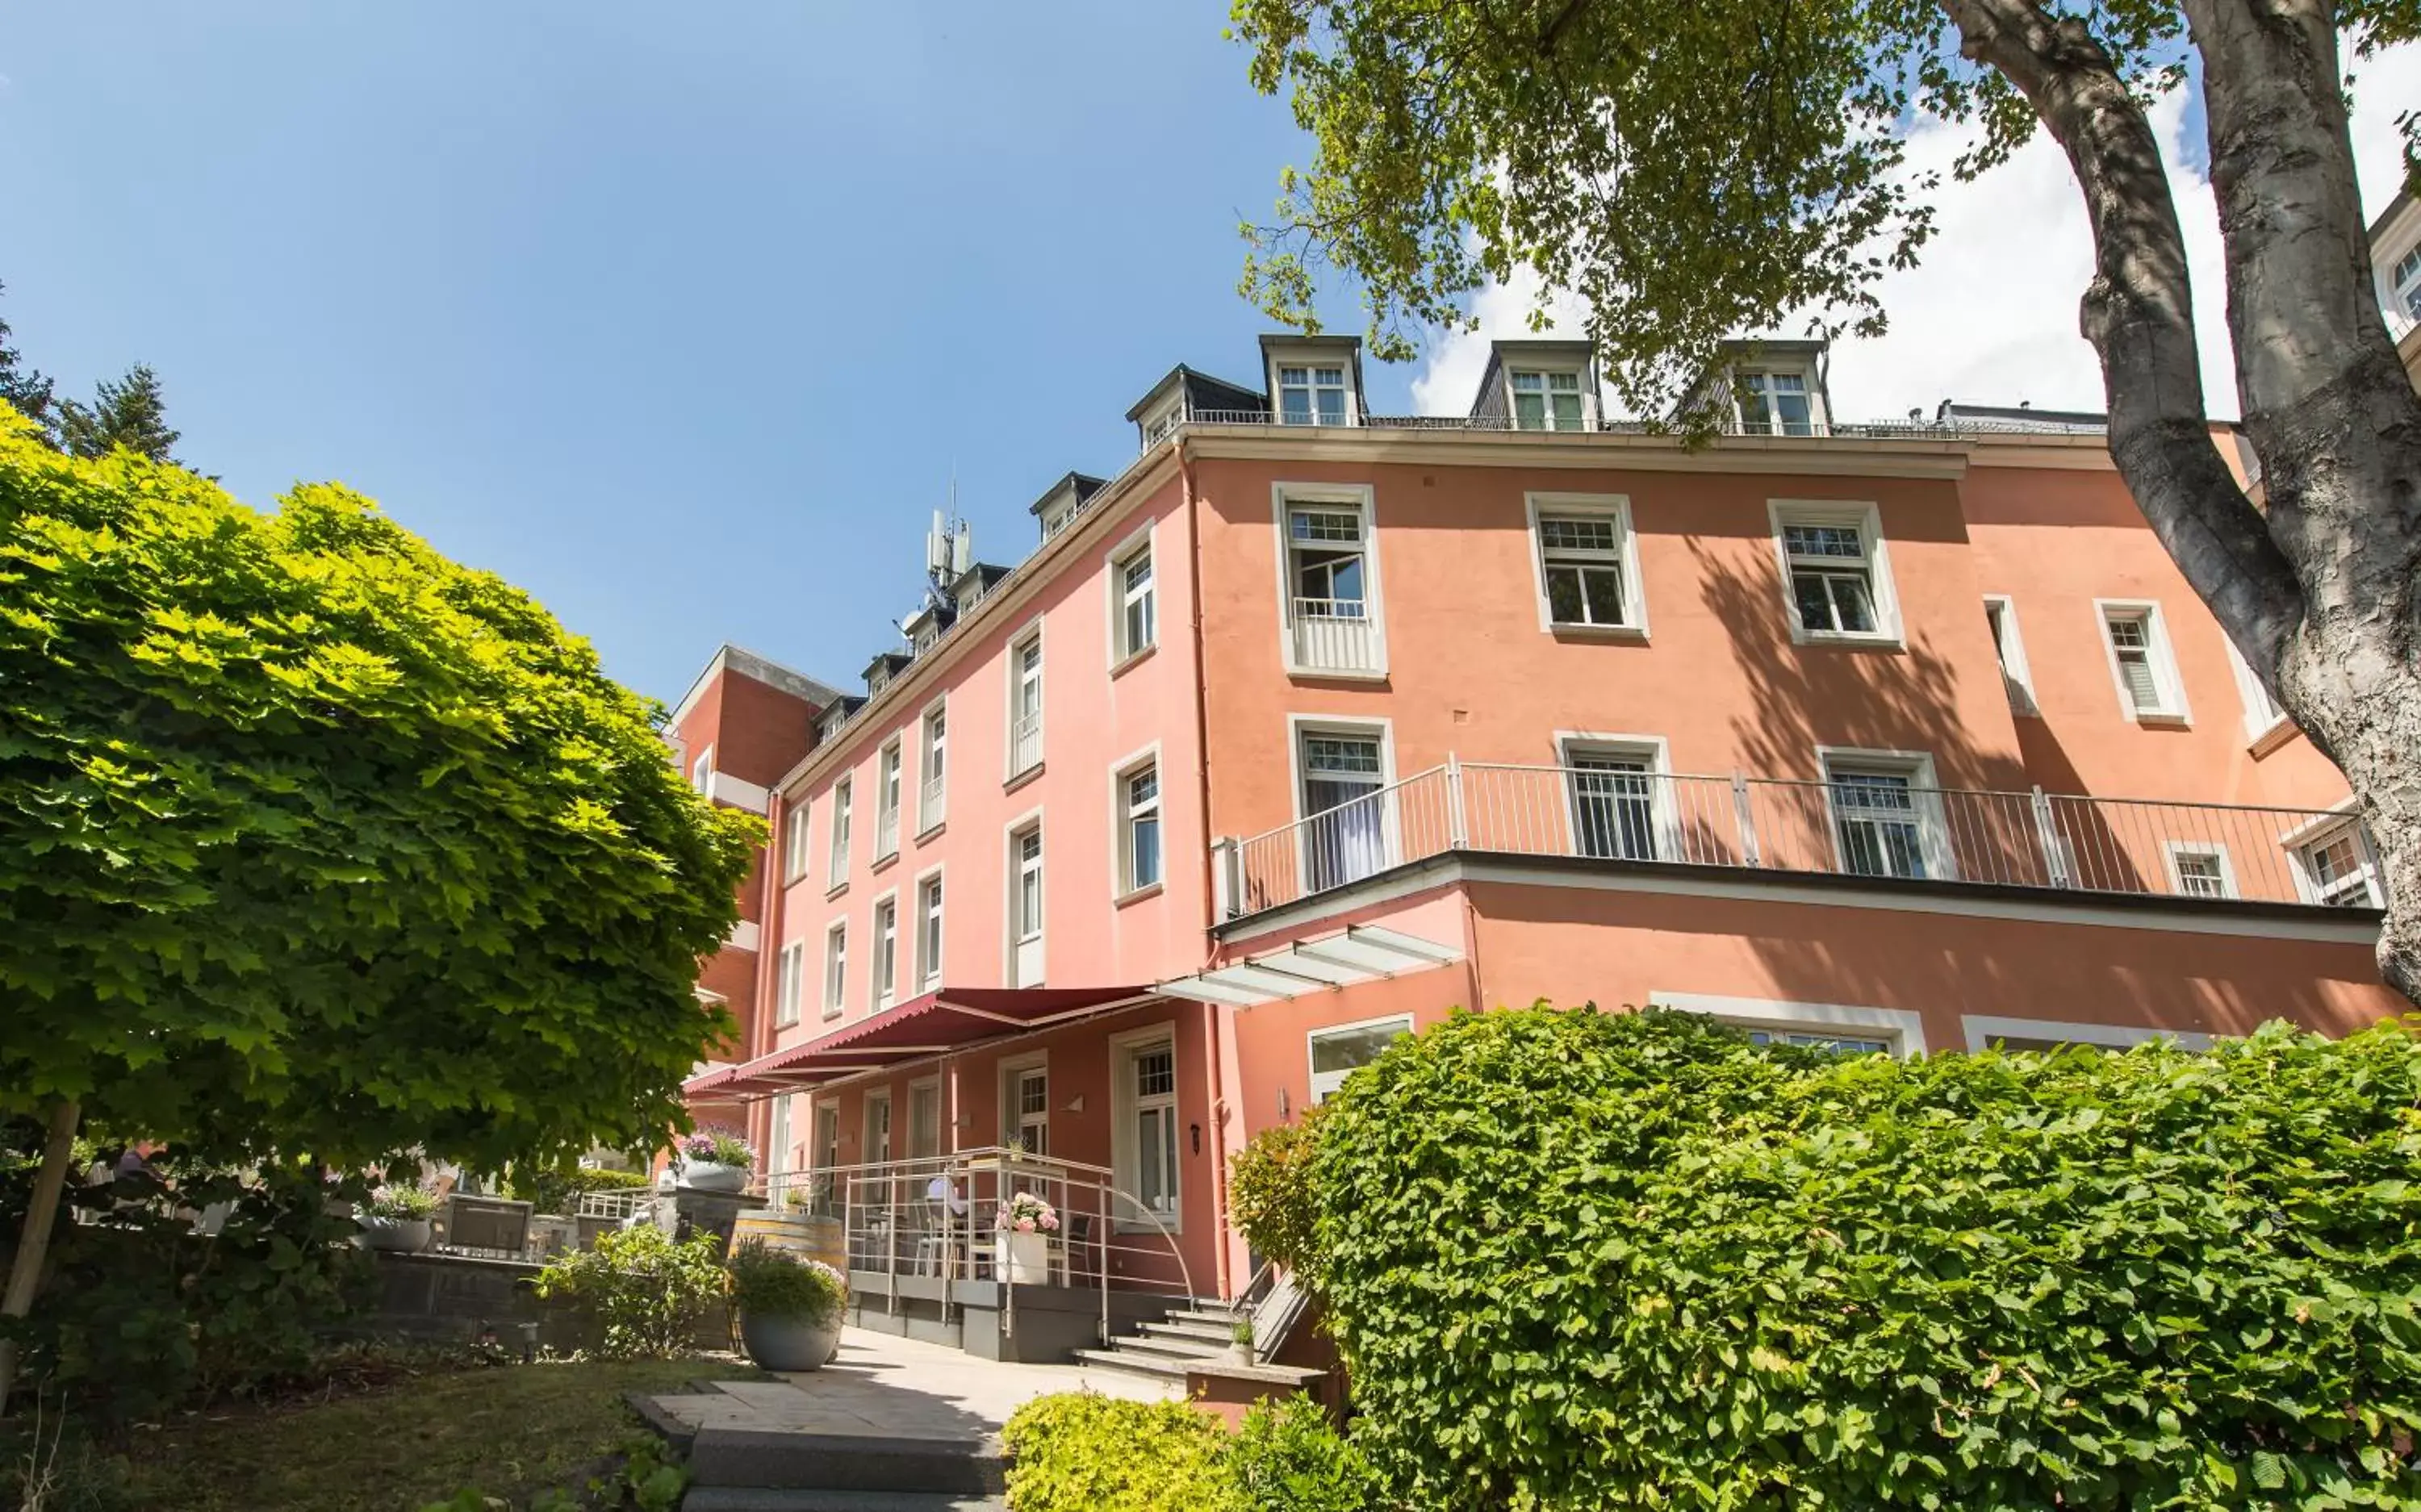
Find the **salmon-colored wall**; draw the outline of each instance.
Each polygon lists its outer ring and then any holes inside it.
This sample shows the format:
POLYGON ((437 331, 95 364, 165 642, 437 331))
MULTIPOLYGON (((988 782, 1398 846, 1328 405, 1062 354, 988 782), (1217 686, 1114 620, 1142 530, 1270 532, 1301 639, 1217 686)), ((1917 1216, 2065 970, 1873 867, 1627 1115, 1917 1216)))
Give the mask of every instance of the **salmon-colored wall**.
POLYGON ((1961 484, 1981 593, 2007 594, 2015 609, 2040 716, 2017 720, 2029 781, 2055 792, 2318 808, 2339 803, 2350 789, 2332 763, 2298 733, 2256 757, 2224 633, 2111 472, 1977 466, 1961 484), (2184 688, 2188 726, 2140 724, 2123 710, 2109 665, 2096 599, 2158 601, 2184 688))
POLYGON ((960 633, 974 635, 972 653, 861 714, 840 746, 842 764, 820 770, 794 799, 811 809, 807 874, 784 888, 773 939, 807 942, 801 1022, 759 1040, 766 1051, 812 1037, 869 1012, 873 912, 878 898, 896 893, 900 928, 898 1003, 917 995, 913 947, 917 879, 937 865, 944 869, 944 982, 952 987, 994 987, 1008 981, 1008 826, 1039 810, 1044 833, 1044 979, 1053 987, 1146 984, 1193 970, 1203 960, 1208 916, 1186 511, 1180 485, 1173 478, 1132 508, 1089 512, 1051 548, 1058 566, 1030 603, 1006 603, 1007 586, 960 633), (1115 898, 1114 768, 1159 744, 1164 889, 1125 902, 1115 898), (1107 560, 1148 524, 1154 532, 1156 649, 1112 674, 1107 560), (1039 619, 1044 646, 1043 770, 1007 785, 1010 648, 1039 619), (922 716, 947 694, 946 821, 937 833, 916 836, 922 716), (901 833, 898 859, 876 865, 878 753, 898 733, 903 749, 901 833), (849 923, 846 1011, 830 1020, 820 1013, 826 930, 839 919, 849 923), (834 787, 844 772, 852 776, 851 851, 839 895, 829 865, 834 787))

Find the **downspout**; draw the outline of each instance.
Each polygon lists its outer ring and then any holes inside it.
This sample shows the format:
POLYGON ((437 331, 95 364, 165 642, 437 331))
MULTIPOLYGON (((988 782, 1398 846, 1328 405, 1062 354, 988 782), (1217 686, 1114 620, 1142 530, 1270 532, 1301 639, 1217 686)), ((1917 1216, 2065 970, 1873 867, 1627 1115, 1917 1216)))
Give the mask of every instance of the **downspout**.
MULTIPOLYGON (((751 1020, 743 1061, 772 1050, 773 1002, 769 979, 777 972, 780 954, 782 903, 780 831, 788 817, 788 798, 778 789, 768 797, 769 838, 759 853, 763 872, 758 957, 752 989, 751 1020)), ((768 1176, 778 1173, 777 1161, 788 1160, 787 1152, 770 1151, 766 1157, 768 1176)), ((770 1146, 773 1122, 772 1103, 765 1104, 765 1145, 770 1146)))
MULTIPOLYGON (((1196 723, 1198 799, 1206 840, 1200 853, 1200 881, 1206 945, 1210 945, 1215 919, 1210 917, 1216 895, 1209 840, 1210 829, 1210 748, 1208 743, 1207 675, 1200 561, 1199 507, 1191 458, 1185 453, 1182 430, 1170 444, 1178 449, 1182 506, 1186 511, 1188 584, 1191 601, 1190 625, 1195 659, 1194 690, 1196 723)), ((1204 1052, 1210 1079, 1213 1260, 1216 1294, 1225 1299, 1231 1292, 1230 1243, 1226 1229, 1226 1131, 1230 1114, 1225 1095, 1219 1031, 1224 1018, 1233 1010, 1205 1004, 1204 1052)))

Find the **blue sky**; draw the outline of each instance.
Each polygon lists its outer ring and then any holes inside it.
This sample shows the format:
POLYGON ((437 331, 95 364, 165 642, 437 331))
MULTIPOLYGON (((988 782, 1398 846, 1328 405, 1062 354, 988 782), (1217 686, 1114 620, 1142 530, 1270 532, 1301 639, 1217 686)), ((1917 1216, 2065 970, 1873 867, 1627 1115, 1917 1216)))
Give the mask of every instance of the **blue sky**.
MULTIPOLYGON (((26 356, 77 395, 139 359, 162 373, 184 458, 260 505, 299 478, 341 478, 449 553, 522 584, 601 648, 617 677, 668 701, 726 638, 837 681, 851 680, 914 602, 922 532, 955 472, 981 555, 1013 563, 1030 544, 1029 502, 1067 469, 1113 472, 1133 450, 1124 410, 1176 360, 1249 379, 1261 320, 1237 295, 1239 216, 1267 212, 1280 165, 1307 156, 1283 103, 1252 93, 1220 0, 1056 6, 554 3, 114 3, 15 7, 0 47, 0 136, 9 188, 0 203, 0 305, 26 356)), ((1403 398, 1409 375, 1373 373, 1374 399, 1403 398)))

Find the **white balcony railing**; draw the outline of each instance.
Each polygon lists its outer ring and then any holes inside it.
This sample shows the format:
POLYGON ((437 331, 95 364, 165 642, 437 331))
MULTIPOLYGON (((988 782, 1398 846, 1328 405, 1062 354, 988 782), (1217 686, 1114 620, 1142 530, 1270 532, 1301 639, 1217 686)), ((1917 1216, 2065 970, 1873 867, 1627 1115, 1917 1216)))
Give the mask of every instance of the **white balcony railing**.
POLYGON ((1010 764, 1011 776, 1032 770, 1042 761, 1042 728, 1039 709, 1018 716, 1012 725, 1010 764))
POLYGON ((1382 668, 1377 630, 1365 600, 1298 598, 1293 600, 1291 624, 1294 666, 1304 670, 1361 674, 1376 673, 1382 668))
POLYGON ((899 841, 899 814, 896 806, 880 811, 878 815, 874 854, 878 860, 894 855, 898 852, 899 841))
POLYGON ((929 831, 943 822, 946 815, 946 794, 945 779, 937 776, 925 781, 921 788, 918 813, 920 833, 929 831))
POLYGON ((1223 917, 1242 917, 1349 885, 1390 867, 1453 850, 1633 864, 1723 867, 2217 900, 2313 903, 2296 849, 2347 816, 2341 812, 1919 787, 1894 788, 1819 781, 1466 763, 1452 759, 1346 804, 1249 838, 1219 840, 1213 850, 1223 917))

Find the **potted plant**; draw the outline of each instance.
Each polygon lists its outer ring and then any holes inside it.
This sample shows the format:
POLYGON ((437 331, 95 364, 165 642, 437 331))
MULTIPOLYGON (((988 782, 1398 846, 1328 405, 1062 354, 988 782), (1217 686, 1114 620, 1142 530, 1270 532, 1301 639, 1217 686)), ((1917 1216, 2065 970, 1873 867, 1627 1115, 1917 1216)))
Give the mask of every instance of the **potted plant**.
POLYGON ((428 1248, 432 1238, 432 1220, 437 1204, 434 1195, 416 1186, 383 1185, 372 1190, 368 1202, 356 1208, 354 1216, 367 1248, 414 1254, 428 1248))
POLYGON ((703 1129, 683 1137, 676 1146, 679 1161, 679 1184, 696 1191, 735 1193, 744 1190, 756 1161, 754 1148, 742 1136, 725 1129, 703 1129))
POLYGON ((1245 1367, 1256 1364, 1256 1353, 1254 1342, 1254 1324, 1250 1316, 1239 1314, 1231 1324, 1231 1339, 1229 1357, 1232 1363, 1245 1367))
POLYGON ((740 1244, 728 1261, 733 1305, 738 1309, 742 1340, 749 1358, 762 1369, 776 1372, 802 1372, 819 1369, 836 1353, 847 1292, 846 1278, 836 1268, 752 1238, 740 1244))
POLYGON ((1048 1235, 1057 1231, 1061 1224, 1054 1208, 1038 1194, 1021 1190, 1000 1204, 995 1220, 995 1263, 1000 1278, 1013 1284, 1046 1284, 1049 1279, 1048 1235))

